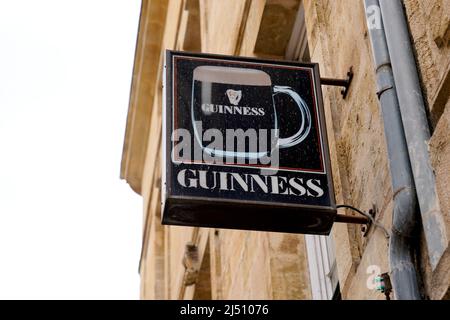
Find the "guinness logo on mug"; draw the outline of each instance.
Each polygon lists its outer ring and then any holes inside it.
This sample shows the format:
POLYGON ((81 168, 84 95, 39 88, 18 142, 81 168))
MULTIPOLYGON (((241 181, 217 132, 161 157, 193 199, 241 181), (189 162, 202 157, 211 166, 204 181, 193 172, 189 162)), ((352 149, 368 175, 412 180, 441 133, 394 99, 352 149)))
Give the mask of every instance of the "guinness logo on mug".
POLYGON ((163 124, 163 166, 162 193, 164 210, 162 220, 168 224, 324 234, 329 234, 336 213, 319 79, 318 65, 201 54, 167 51, 166 60, 163 124))

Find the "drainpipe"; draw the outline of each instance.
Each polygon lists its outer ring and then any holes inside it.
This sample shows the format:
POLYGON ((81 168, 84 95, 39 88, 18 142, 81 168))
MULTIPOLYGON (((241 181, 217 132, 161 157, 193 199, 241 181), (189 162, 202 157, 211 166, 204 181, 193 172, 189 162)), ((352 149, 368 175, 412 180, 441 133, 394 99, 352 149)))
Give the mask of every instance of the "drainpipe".
POLYGON ((393 72, 404 130, 416 188, 429 257, 430 263, 434 271, 446 248, 447 240, 442 216, 438 200, 434 173, 430 163, 428 148, 428 142, 430 138, 430 134, 425 107, 415 61, 408 26, 401 0, 379 0, 393 72))
POLYGON ((396 299, 419 300, 420 296, 417 281, 417 275, 413 261, 413 239, 416 223, 416 217, 417 201, 412 173, 397 96, 383 24, 378 0, 364 0, 366 15, 376 73, 377 90, 383 121, 388 154, 391 180, 394 196, 394 202, 392 228, 389 246, 389 255, 391 274, 391 279, 396 299))

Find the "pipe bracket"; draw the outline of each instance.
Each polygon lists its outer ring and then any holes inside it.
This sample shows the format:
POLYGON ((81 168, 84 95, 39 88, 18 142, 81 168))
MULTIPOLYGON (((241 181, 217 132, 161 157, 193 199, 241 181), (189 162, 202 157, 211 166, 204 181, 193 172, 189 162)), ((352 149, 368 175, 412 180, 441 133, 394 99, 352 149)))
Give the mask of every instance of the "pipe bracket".
POLYGON ((387 91, 394 88, 392 85, 387 85, 389 86, 386 86, 382 88, 378 91, 376 93, 379 100, 380 100, 382 94, 387 91))

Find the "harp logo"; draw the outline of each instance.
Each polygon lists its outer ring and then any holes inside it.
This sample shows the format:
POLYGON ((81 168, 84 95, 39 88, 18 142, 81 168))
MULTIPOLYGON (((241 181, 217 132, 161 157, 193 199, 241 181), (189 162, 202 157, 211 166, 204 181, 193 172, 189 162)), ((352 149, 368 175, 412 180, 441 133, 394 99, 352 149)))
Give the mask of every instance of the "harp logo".
POLYGON ((242 92, 241 90, 235 91, 237 90, 228 89, 226 92, 226 93, 231 104, 237 106, 240 101, 242 97, 242 92))

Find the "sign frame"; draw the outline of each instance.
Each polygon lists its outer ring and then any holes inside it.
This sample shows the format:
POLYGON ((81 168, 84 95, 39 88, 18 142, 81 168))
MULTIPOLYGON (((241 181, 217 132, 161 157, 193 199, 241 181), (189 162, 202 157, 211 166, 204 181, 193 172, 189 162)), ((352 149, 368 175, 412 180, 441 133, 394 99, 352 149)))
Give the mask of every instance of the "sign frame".
POLYGON ((163 78, 163 96, 162 155, 161 202, 162 206, 161 219, 162 224, 169 225, 263 231, 328 235, 337 215, 325 119, 321 86, 319 67, 318 63, 302 63, 294 61, 272 60, 256 58, 185 52, 166 50, 163 78), (223 61, 251 63, 265 65, 274 65, 288 67, 307 68, 311 70, 316 114, 319 127, 323 161, 329 196, 329 205, 320 206, 296 203, 212 198, 208 197, 177 195, 172 194, 172 163, 171 154, 173 145, 171 139, 173 128, 172 116, 174 102, 173 91, 174 93, 173 64, 174 57, 223 61))

